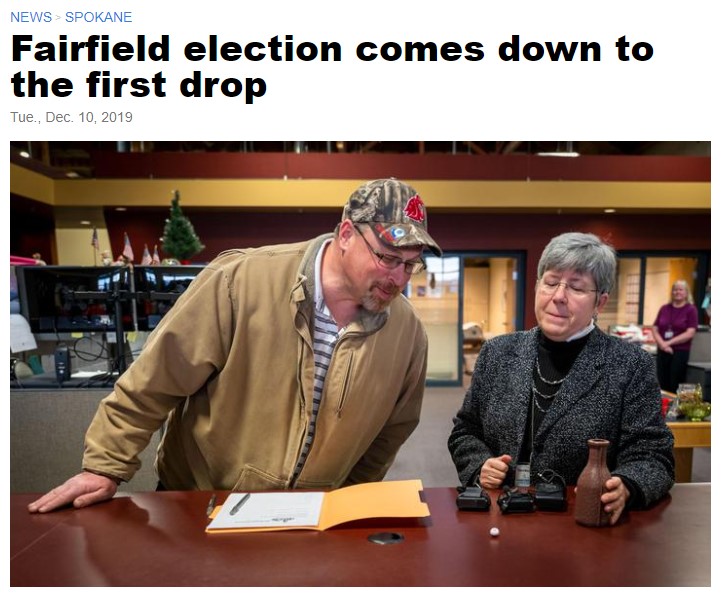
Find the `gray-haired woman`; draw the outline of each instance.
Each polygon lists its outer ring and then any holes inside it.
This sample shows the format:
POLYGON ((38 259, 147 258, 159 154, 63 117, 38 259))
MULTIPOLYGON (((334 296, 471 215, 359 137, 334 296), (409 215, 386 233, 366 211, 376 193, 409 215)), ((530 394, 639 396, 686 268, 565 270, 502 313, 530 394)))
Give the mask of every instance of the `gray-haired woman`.
POLYGON ((626 508, 645 507, 665 495, 674 483, 673 437, 661 416, 660 390, 651 356, 636 346, 605 334, 594 325, 596 316, 606 304, 616 276, 615 250, 591 233, 565 233, 550 240, 539 261, 535 297, 536 328, 493 338, 484 345, 477 361, 470 386, 456 418, 448 445, 462 484, 469 485, 477 482, 488 489, 515 484, 515 478, 528 472, 533 485, 543 473, 560 475, 568 485, 575 484, 588 458, 587 440, 597 438, 609 439, 608 462, 612 476, 601 499, 614 524, 626 508))

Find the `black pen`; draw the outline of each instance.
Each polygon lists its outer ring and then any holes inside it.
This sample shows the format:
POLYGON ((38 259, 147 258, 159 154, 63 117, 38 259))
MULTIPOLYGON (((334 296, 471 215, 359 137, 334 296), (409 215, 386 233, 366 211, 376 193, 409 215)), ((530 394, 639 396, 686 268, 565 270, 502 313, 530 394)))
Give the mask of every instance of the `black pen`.
POLYGON ((215 508, 216 500, 216 496, 214 493, 211 497, 207 506, 207 510, 206 512, 208 517, 210 517, 213 512, 215 508))
POLYGON ((250 496, 250 492, 243 495, 243 496, 238 502, 238 503, 233 506, 230 511, 230 515, 235 515, 245 503, 246 503, 250 496))

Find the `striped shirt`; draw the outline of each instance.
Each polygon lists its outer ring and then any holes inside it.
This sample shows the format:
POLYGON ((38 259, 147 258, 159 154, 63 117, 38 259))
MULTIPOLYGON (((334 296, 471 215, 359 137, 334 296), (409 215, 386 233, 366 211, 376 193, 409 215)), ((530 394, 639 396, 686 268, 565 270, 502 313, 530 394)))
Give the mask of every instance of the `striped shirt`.
POLYGON ((314 362, 314 381, 312 413, 302 451, 294 471, 294 481, 298 478, 311 448, 315 433, 316 420, 318 415, 326 376, 338 338, 341 333, 324 300, 321 284, 320 269, 322 256, 330 239, 320 249, 315 262, 315 312, 313 338, 314 362))

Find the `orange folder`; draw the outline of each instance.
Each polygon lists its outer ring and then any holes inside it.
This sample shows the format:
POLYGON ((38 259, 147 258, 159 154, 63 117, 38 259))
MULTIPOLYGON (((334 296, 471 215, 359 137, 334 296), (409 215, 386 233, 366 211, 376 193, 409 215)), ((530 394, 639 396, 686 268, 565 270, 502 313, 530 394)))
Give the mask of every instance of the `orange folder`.
POLYGON ((286 500, 290 510, 299 499, 296 494, 318 494, 322 496, 320 512, 317 524, 311 525, 289 525, 279 518, 279 525, 256 527, 235 527, 228 516, 229 500, 234 503, 238 495, 231 497, 211 514, 211 521, 206 529, 206 533, 249 532, 273 531, 301 529, 322 531, 340 524, 362 519, 377 518, 417 518, 429 516, 430 512, 426 503, 421 501, 419 493, 423 488, 421 480, 408 480, 406 481, 386 481, 354 485, 327 492, 293 491, 252 493, 250 497, 257 496, 255 504, 262 510, 264 494, 273 494, 276 507, 279 499, 286 500))

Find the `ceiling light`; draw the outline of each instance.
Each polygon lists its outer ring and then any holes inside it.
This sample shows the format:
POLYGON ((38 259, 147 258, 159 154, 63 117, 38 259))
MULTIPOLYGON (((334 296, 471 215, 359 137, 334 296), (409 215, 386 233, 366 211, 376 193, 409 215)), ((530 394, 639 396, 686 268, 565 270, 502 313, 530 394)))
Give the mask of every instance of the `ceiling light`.
POLYGON ((80 223, 82 225, 91 225, 91 222, 87 220, 81 220, 80 223))
POLYGON ((581 155, 577 152, 573 152, 561 151, 555 152, 538 152, 536 156, 557 157, 564 157, 569 158, 578 157, 581 155))
POLYGON ((122 212, 127 211, 127 208, 125 207, 116 207, 115 210, 119 212, 122 212))
POLYGON ((573 150, 573 142, 570 141, 562 143, 557 141, 557 146, 556 151, 538 152, 537 155, 540 156, 545 156, 564 157, 569 158, 578 157, 579 153, 573 150))
POLYGON ((79 178, 80 176, 77 172, 73 171, 70 171, 65 173, 68 178, 79 178))
POLYGON ((616 211, 616 209, 612 208, 606 208, 608 209, 604 209, 604 213, 615 213, 616 211))
POLYGON ((30 153, 26 151, 20 151, 19 154, 22 158, 30 158, 30 153))

